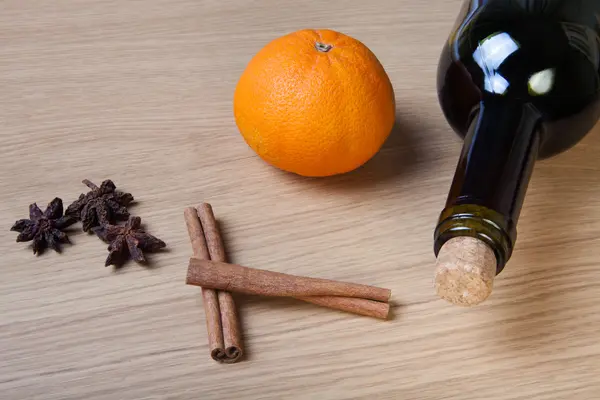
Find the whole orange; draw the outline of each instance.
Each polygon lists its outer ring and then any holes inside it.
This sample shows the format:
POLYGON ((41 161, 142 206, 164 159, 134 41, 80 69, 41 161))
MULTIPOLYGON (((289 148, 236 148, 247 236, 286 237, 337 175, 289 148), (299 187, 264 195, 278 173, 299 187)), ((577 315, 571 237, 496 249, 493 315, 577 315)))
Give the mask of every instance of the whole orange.
POLYGON ((375 55, 361 42, 344 34, 330 30, 302 30, 281 37, 269 43, 254 56, 241 76, 234 93, 234 114, 237 126, 246 143, 265 161, 278 168, 304 176, 328 176, 348 172, 364 164, 377 153, 391 132, 395 119, 395 100, 392 85, 383 67, 375 55))

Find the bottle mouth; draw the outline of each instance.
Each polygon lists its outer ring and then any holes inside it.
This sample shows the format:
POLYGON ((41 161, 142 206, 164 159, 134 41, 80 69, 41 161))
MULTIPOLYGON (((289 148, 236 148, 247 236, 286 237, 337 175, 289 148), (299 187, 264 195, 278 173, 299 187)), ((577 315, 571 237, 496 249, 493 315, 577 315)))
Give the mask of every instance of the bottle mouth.
POLYGON ((496 274, 500 273, 512 255, 513 248, 516 241, 516 230, 513 224, 499 213, 486 207, 473 204, 464 204, 445 208, 440 215, 438 224, 434 233, 434 252, 437 257, 442 246, 448 241, 453 238, 464 236, 477 238, 483 241, 493 250, 497 260, 496 274))

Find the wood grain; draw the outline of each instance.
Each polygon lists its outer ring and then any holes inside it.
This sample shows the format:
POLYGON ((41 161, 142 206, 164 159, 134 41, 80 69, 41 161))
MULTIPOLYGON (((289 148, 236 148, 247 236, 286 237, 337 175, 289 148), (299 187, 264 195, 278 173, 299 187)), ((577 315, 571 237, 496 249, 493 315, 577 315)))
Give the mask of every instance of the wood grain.
POLYGON ((357 0, 314 1, 142 0, 3 0, 0 7, 0 208, 2 261, 0 287, 0 391, 2 399, 419 399, 504 400, 595 399, 600 388, 600 271, 600 133, 596 130, 569 152, 537 164, 519 226, 519 239, 511 262, 495 281, 494 293, 482 306, 466 310, 437 299, 433 287, 432 230, 446 197, 460 147, 438 108, 434 79, 440 50, 457 12, 461 1, 357 0), (329 179, 305 179, 276 171, 259 160, 238 135, 232 115, 232 96, 237 79, 253 54, 269 41, 285 33, 307 27, 324 27, 342 31, 364 42, 375 52, 391 77, 398 103, 398 125, 382 151, 360 171, 329 179), (236 365, 218 365, 208 357, 201 294, 184 282, 191 250, 181 210, 203 201, 210 202, 217 211, 230 262, 287 273, 390 287, 395 304, 392 321, 376 321, 293 301, 237 296, 248 359, 236 365), (30 201, 44 205, 57 195, 67 204, 87 189, 79 182, 86 178, 97 183, 108 177, 137 198, 131 212, 142 217, 149 231, 167 242, 169 251, 149 256, 152 269, 128 263, 120 272, 103 267, 107 246, 91 235, 73 232, 62 256, 49 252, 38 258, 8 230, 15 220, 25 217, 30 201))

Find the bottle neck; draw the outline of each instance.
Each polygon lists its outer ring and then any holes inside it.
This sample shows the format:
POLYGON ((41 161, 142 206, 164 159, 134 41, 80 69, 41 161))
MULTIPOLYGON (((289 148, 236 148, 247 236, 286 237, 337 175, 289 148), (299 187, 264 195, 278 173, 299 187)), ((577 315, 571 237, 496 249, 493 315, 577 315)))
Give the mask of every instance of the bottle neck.
POLYGON ((487 243, 493 250, 497 259, 497 273, 501 272, 512 253, 516 240, 516 227, 529 181, 538 152, 540 139, 539 126, 540 114, 532 105, 509 101, 499 97, 492 97, 480 103, 479 110, 467 133, 445 208, 441 213, 435 233, 435 244, 434 249, 436 256, 444 243, 450 239, 461 236, 477 237, 487 243))

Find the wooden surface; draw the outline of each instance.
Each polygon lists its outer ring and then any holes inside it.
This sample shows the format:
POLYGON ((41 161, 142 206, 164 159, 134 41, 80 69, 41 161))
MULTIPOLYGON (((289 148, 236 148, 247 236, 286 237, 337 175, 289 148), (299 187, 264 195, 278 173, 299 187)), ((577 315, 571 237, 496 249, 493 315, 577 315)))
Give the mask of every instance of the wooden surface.
POLYGON ((460 146, 441 115, 435 93, 435 72, 439 51, 459 9, 459 0, 294 1, 132 0, 4 0, 0 2, 0 247, 2 254, 0 289, 0 398, 5 399, 477 399, 596 399, 600 388, 600 165, 600 132, 595 131, 573 150, 537 165, 521 219, 517 249, 488 302, 474 309, 461 309, 436 299, 432 285, 434 266, 431 234, 447 193, 460 146), (232 94, 239 75, 253 54, 274 37, 309 26, 340 30, 357 38, 374 50, 391 77, 398 101, 398 127, 383 149, 367 166, 345 176, 328 179, 305 179, 276 171, 257 158, 238 135, 232 116, 232 94), (248 359, 236 365, 218 365, 209 358, 200 290, 184 284, 187 261, 192 252, 183 219, 183 207, 209 201, 221 223, 231 262, 296 274, 391 287, 395 319, 386 322, 335 312, 297 301, 236 296, 243 322, 248 359), (49 252, 38 258, 8 230, 15 220, 25 217, 30 201, 44 205, 57 195, 69 203, 84 191, 83 178, 99 183, 109 177, 139 200, 131 212, 142 217, 150 232, 166 241, 170 251, 152 256, 153 269, 129 263, 119 273, 103 266, 107 246, 91 235, 76 233, 62 255, 49 252))

